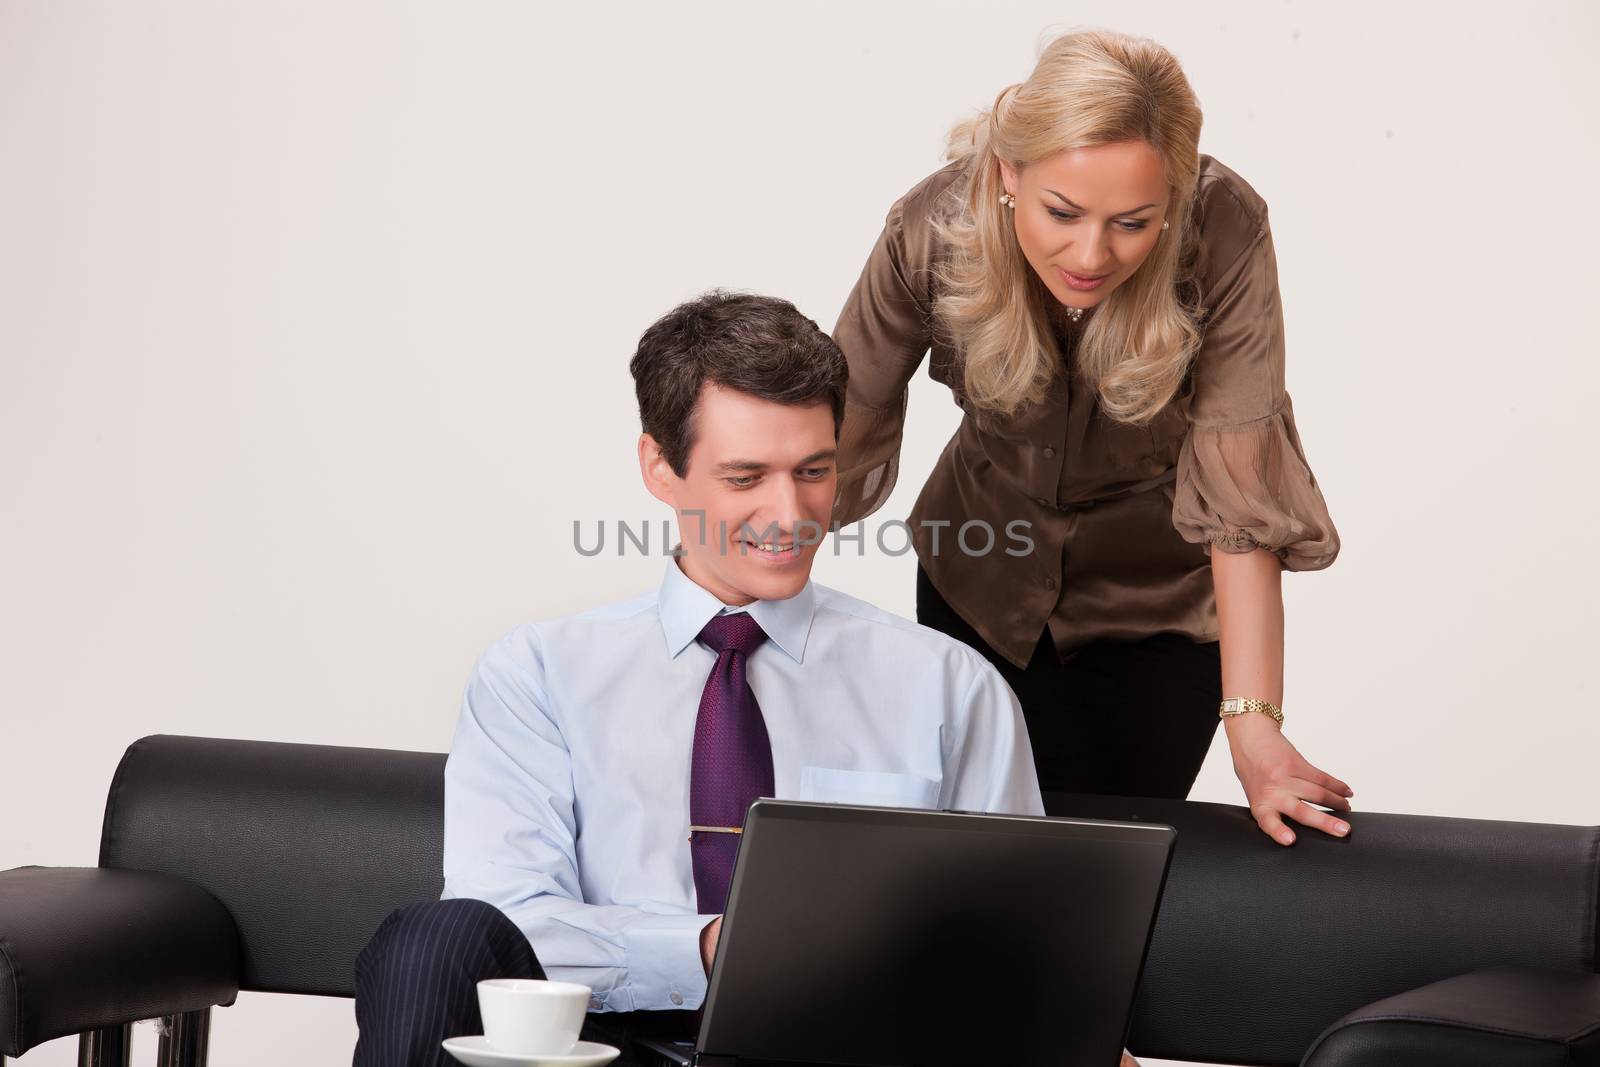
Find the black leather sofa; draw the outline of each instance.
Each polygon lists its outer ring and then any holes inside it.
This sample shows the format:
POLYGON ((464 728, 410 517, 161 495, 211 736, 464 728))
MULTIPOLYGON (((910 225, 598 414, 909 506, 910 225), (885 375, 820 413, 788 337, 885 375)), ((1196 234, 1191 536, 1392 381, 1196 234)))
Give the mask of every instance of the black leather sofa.
MULTIPOLYGON (((1232 805, 1051 795, 1051 814, 1166 822, 1178 827, 1178 842, 1128 1041, 1137 1055, 1224 1064, 1334 1067, 1600 1064, 1600 978, 1596 972, 1600 834, 1597 828, 1358 813, 1348 841, 1305 832, 1292 850, 1273 845, 1232 805)), ((355 956, 390 909, 440 893, 443 755, 155 735, 130 746, 110 784, 98 868, 21 868, 0 873, 0 1055, 18 1055, 46 1040, 79 1033, 81 1064, 128 1063, 129 1023, 163 1018, 162 1064, 204 1064, 211 1007, 231 1004, 239 990, 351 996, 355 956)))

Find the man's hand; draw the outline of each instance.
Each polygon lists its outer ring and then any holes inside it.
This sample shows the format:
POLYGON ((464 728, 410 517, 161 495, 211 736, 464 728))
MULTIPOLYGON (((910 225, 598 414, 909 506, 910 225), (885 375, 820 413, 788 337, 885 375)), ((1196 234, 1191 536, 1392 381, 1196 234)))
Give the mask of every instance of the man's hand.
POLYGON ((1225 719, 1234 768, 1246 795, 1250 810, 1262 831, 1284 846, 1294 844, 1295 834, 1283 821, 1283 816, 1340 838, 1349 834, 1349 824, 1320 808, 1349 812, 1353 791, 1343 782, 1323 772, 1304 759, 1271 719, 1264 715, 1251 713, 1225 719))
POLYGON ((716 951, 723 917, 719 915, 702 929, 699 941, 702 960, 705 973, 709 976, 716 951))

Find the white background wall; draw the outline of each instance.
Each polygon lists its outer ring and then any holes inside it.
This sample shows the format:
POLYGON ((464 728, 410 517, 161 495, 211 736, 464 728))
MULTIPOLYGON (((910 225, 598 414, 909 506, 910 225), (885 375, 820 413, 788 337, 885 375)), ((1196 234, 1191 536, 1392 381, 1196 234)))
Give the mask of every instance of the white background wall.
MULTIPOLYGON (((1095 24, 1154 36, 1181 57, 1207 112, 1203 148, 1239 171, 1272 205, 1299 426, 1346 546, 1331 571, 1288 578, 1288 730, 1312 760, 1353 784, 1359 809, 1596 824, 1594 437, 1597 340, 1597 8, 1586 4, 827 3, 806 5, 457 2, 0 0, 0 864, 93 865, 107 781, 125 745, 152 731, 443 751, 466 674, 478 651, 513 624, 627 596, 658 581, 661 557, 577 556, 572 522, 665 517, 637 482, 629 357, 640 330, 672 304, 714 284, 784 294, 829 328, 894 197, 935 167, 947 125, 1028 72, 1042 30, 1095 24)), ((348 1001, 247 995, 214 1019, 214 1063, 346 1063, 355 1034, 348 1001)), ((883 516, 903 516, 958 412, 925 376, 913 388, 902 484, 883 516)), ((912 615, 913 561, 869 550, 865 558, 821 558, 819 579, 912 615)), ((1194 796, 1232 802, 1240 795, 1219 741, 1194 796)), ((34 1067, 74 1062, 71 1042, 54 1042, 23 1058, 34 1067)))

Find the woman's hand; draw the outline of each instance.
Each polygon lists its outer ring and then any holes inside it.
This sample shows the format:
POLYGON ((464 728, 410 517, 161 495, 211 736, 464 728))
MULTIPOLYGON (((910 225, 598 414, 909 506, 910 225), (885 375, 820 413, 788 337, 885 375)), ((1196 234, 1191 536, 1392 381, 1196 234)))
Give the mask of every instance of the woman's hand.
POLYGON ((1283 816, 1341 838, 1349 833, 1349 824, 1321 808, 1348 812, 1353 792, 1348 785, 1311 765, 1294 747, 1270 718, 1261 714, 1250 713, 1229 717, 1225 722, 1234 768, 1247 797, 1249 808, 1262 831, 1284 846, 1294 844, 1296 834, 1283 822, 1283 816))
POLYGON ((1132 1057, 1130 1053, 1124 1050, 1119 1061, 1119 1067, 1140 1067, 1137 1061, 1132 1057))

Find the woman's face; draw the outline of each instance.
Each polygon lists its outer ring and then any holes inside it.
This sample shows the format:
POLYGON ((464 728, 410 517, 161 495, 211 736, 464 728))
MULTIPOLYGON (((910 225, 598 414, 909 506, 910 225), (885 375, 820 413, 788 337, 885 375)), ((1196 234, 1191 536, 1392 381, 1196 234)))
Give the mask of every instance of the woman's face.
POLYGON ((1017 238, 1025 257, 1052 294, 1065 306, 1088 309, 1133 275, 1160 239, 1170 195, 1160 155, 1145 141, 1128 141, 1065 151, 1019 169, 1001 161, 1004 188, 1017 199, 1012 211, 1017 238))

